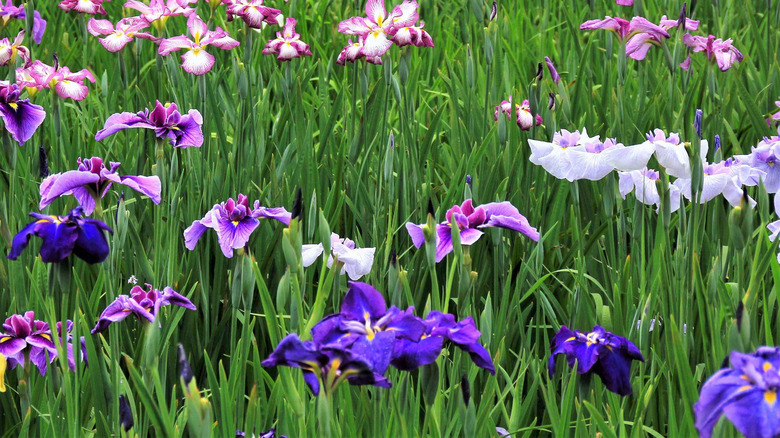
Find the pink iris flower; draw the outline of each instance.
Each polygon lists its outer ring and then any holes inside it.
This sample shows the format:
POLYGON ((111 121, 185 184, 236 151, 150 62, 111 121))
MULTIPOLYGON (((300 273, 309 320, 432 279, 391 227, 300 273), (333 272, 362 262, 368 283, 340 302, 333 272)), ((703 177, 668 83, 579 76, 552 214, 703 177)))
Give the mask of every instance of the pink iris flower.
POLYGON ((198 0, 151 0, 148 5, 140 1, 130 0, 125 3, 124 7, 136 10, 141 13, 145 20, 162 28, 169 17, 183 15, 188 17, 195 13, 195 9, 189 5, 198 0))
MULTIPOLYGON (((680 24, 679 20, 668 19, 666 15, 663 15, 660 21, 660 26, 666 30, 669 30, 676 27, 680 24)), ((700 22, 699 20, 693 20, 689 18, 685 18, 684 29, 690 31, 694 31, 698 30, 700 22)))
POLYGON ((148 28, 150 24, 143 16, 122 18, 115 26, 108 20, 98 20, 91 18, 87 25, 87 30, 94 36, 105 36, 105 38, 98 39, 107 51, 111 52, 117 52, 123 48, 135 38, 142 38, 157 41, 159 40, 149 33, 139 31, 148 28))
MULTIPOLYGON (((542 117, 538 114, 534 117, 530 109, 530 104, 528 99, 524 99, 522 104, 515 104, 516 120, 517 125, 521 130, 526 131, 530 130, 534 125, 538 126, 543 123, 542 117)), ((510 95, 508 100, 502 101, 500 105, 495 107, 494 120, 498 121, 499 112, 504 113, 509 121, 511 120, 512 102, 512 96, 510 95)))
POLYGON ((265 6, 263 0, 221 0, 227 7, 227 11, 228 21, 231 21, 237 17, 241 18, 249 28, 260 29, 265 24, 273 25, 278 24, 281 17, 281 11, 265 6))
POLYGON ((616 4, 620 6, 633 6, 634 2, 634 0, 616 0, 616 4))
POLYGON ((207 46, 212 45, 224 50, 229 50, 237 47, 240 43, 231 37, 222 28, 218 27, 213 31, 208 30, 205 22, 196 15, 191 15, 187 23, 189 31, 192 36, 192 40, 183 35, 161 40, 158 54, 164 56, 174 51, 185 49, 188 50, 181 56, 182 62, 182 68, 189 73, 196 75, 200 75, 210 72, 215 62, 214 56, 205 50, 207 46))
POLYGON ((621 41, 626 43, 626 56, 636 60, 644 60, 650 47, 654 45, 660 45, 663 39, 669 37, 668 33, 664 28, 653 23, 642 17, 633 17, 630 21, 617 17, 611 17, 607 16, 602 20, 590 20, 583 23, 580 27, 581 30, 591 30, 602 29, 611 31, 615 33, 621 41))
POLYGON ((350 41, 348 46, 343 49, 339 57, 343 61, 352 61, 364 57, 372 63, 382 63, 376 60, 384 55, 394 43, 400 45, 433 46, 433 42, 429 34, 423 30, 424 23, 417 25, 419 17, 417 10, 419 6, 415 0, 406 0, 393 8, 390 14, 388 14, 383 0, 368 0, 365 9, 366 17, 353 17, 341 22, 338 27, 338 31, 347 35, 359 35, 358 44, 362 44, 355 56, 350 56, 358 46, 350 41))
POLYGON ((21 45, 23 41, 25 33, 25 30, 21 30, 12 43, 7 37, 0 40, 0 66, 5 66, 9 64, 15 64, 17 54, 26 65, 30 60, 30 53, 28 48, 21 45))
POLYGON ((381 65, 382 63, 381 57, 367 57, 363 54, 363 50, 365 38, 363 36, 359 36, 357 42, 353 42, 350 38, 348 41, 348 45, 342 49, 336 61, 337 65, 345 65, 346 62, 355 62, 359 59, 365 57, 366 61, 373 64, 381 65))
POLYGON ((709 61, 715 61, 722 72, 730 69, 734 64, 742 61, 743 57, 742 53, 732 45, 733 39, 722 40, 711 35, 707 37, 686 34, 683 38, 683 42, 695 52, 705 52, 709 61))
POLYGON ((58 6, 66 12, 73 11, 85 14, 96 15, 94 14, 106 15, 107 13, 102 4, 105 0, 62 0, 58 6))
POLYGON ((95 78, 87 69, 83 69, 77 72, 71 72, 69 68, 65 66, 60 66, 58 61, 55 56, 55 66, 49 66, 37 60, 25 67, 16 69, 16 78, 19 85, 28 88, 28 92, 34 94, 37 90, 46 89, 54 89, 61 98, 70 98, 79 101, 85 99, 88 93, 89 89, 84 83, 85 79, 95 84, 95 78))
POLYGON ((294 18, 287 18, 284 28, 282 32, 277 32, 277 38, 269 41, 261 53, 268 54, 277 55, 277 59, 285 61, 305 55, 312 56, 309 45, 300 40, 300 35, 294 30, 297 22, 294 18))

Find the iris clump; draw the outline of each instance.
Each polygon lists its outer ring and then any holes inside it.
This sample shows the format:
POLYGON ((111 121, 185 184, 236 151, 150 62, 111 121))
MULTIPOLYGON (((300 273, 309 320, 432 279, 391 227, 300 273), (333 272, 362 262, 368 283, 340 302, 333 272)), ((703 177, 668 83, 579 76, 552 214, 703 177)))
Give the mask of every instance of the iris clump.
POLYGON ((353 385, 370 385, 388 388, 392 386, 390 381, 384 376, 390 365, 404 371, 411 371, 434 362, 449 342, 468 353, 476 365, 494 374, 495 370, 489 353, 478 341, 480 334, 471 317, 458 322, 453 315, 432 311, 425 320, 415 316, 413 306, 404 311, 394 306, 388 308, 381 293, 366 283, 351 282, 339 313, 328 315, 311 329, 312 341, 302 341, 297 334, 293 333, 284 338, 269 357, 262 364, 267 367, 284 366, 299 368, 303 371, 305 381, 315 396, 323 389, 329 394, 341 383, 345 381, 353 385))

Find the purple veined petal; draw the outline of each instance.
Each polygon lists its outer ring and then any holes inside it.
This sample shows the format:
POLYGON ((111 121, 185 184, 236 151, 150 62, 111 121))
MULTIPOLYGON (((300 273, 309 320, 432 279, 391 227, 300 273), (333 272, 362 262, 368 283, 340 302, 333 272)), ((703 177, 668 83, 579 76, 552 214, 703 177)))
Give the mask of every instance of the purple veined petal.
POLYGON ((96 133, 95 140, 100 141, 121 130, 133 128, 142 128, 153 129, 156 127, 149 123, 148 120, 135 113, 125 112, 111 115, 106 121, 102 129, 96 133))
POLYGON ((112 22, 108 20, 104 19, 96 19, 93 17, 88 21, 87 25, 87 29, 90 34, 94 36, 100 36, 113 34, 115 32, 115 28, 112 22))
POLYGON ((526 218, 518 211, 516 207, 505 201, 506 202, 493 203, 485 204, 481 206, 488 214, 488 221, 479 227, 501 227, 520 232, 535 241, 539 240, 539 234, 536 228, 532 227, 526 218))
POLYGON ((22 145, 32 137, 45 118, 46 113, 41 106, 30 103, 27 99, 11 103, 0 103, 0 115, 5 125, 6 130, 11 134, 12 138, 22 145))
POLYGON ((302 245, 302 265, 305 267, 311 266, 321 256, 324 249, 322 243, 318 244, 308 244, 302 245))
POLYGON ((126 295, 119 295, 112 303, 107 306, 101 314, 95 327, 91 330, 91 334, 94 334, 105 331, 111 323, 122 321, 128 316, 133 313, 131 306, 132 304, 128 301, 134 301, 126 295))
POLYGON ((214 209, 206 213, 203 219, 194 221, 192 223, 184 232, 185 246, 190 251, 194 250, 195 246, 206 230, 213 228, 211 220, 214 209))
POLYGON ((707 380, 702 388, 699 400, 694 404, 695 426, 702 438, 709 438, 712 434, 713 429, 723 415, 725 407, 732 403, 739 403, 753 392, 763 395, 762 391, 749 387, 740 391, 747 383, 741 376, 741 372, 731 369, 721 369, 707 380))
POLYGON ((77 101, 80 101, 86 98, 89 90, 87 86, 80 82, 69 80, 61 80, 56 83, 55 88, 56 93, 62 98, 70 98, 77 101))
POLYGON ((240 221, 232 222, 228 220, 216 219, 215 230, 217 231, 219 244, 224 255, 230 259, 233 255, 233 249, 243 248, 248 241, 251 234, 259 225, 259 220, 249 217, 240 221))
POLYGON ((183 35, 178 36, 161 40, 159 45, 158 54, 162 56, 166 56, 170 53, 174 51, 186 49, 193 49, 195 46, 193 42, 187 37, 183 35))
POLYGON ((347 35, 364 35, 368 34, 371 30, 370 23, 366 18, 362 17, 353 17, 346 20, 341 21, 338 26, 338 32, 347 35))
POLYGON ((391 364, 396 368, 403 371, 413 371, 418 368, 435 362, 440 354, 443 347, 444 338, 439 336, 428 336, 417 342, 402 338, 396 340, 391 364))
POLYGON ((73 254, 90 264, 100 263, 105 260, 110 251, 106 237, 103 231, 113 232, 110 228, 103 223, 99 221, 91 219, 83 219, 77 235, 77 239, 73 248, 73 254))
POLYGON ((21 338, 4 335, 0 335, 0 355, 8 357, 15 355, 20 352, 24 350, 27 346, 27 342, 21 338))
POLYGON ((225 32, 225 35, 219 38, 211 40, 209 43, 209 45, 219 48, 223 50, 230 50, 240 45, 240 42, 232 38, 225 32))
POLYGON ((74 189, 88 185, 97 183, 101 180, 99 175, 88 171, 73 170, 59 174, 55 174, 48 177, 42 184, 40 190, 41 200, 38 207, 42 209, 47 206, 57 198, 62 195, 67 194, 74 189))
POLYGON ((437 238, 436 245, 436 263, 438 263, 446 257, 446 255, 453 251, 453 245, 451 231, 451 226, 448 224, 439 224, 436 228, 436 234, 437 238))
POLYGON ((292 215, 283 207, 274 207, 270 208, 264 207, 259 207, 257 202, 255 205, 256 206, 252 212, 252 217, 257 218, 261 218, 274 219, 286 225, 289 225, 292 215))
POLYGON ((187 298, 177 292, 170 287, 165 287, 163 291, 163 295, 159 301, 167 305, 174 305, 182 307, 193 311, 197 310, 196 306, 187 298))
POLYGON ((366 4, 365 9, 366 17, 373 23, 379 23, 383 21, 387 18, 387 14, 384 0, 368 0, 366 4))
POLYGON ((407 311, 403 312, 393 305, 387 312, 384 317, 377 322, 378 325, 383 326, 386 331, 392 331, 400 338, 405 338, 414 341, 419 341, 426 330, 426 326, 423 320, 413 314, 413 308, 409 308, 407 311))
POLYGON ((133 189, 149 197, 155 204, 159 204, 161 201, 161 183, 158 176, 153 176, 149 177, 145 176, 116 176, 115 181, 133 189))
POLYGON ((85 216, 91 215, 94 211, 96 207, 96 203, 94 198, 91 192, 87 189, 83 187, 78 187, 73 189, 70 193, 74 196, 79 204, 82 208, 85 216))
POLYGON ((384 374, 388 368, 393 355, 394 345, 396 341, 396 333, 391 331, 382 331, 377 333, 372 337, 362 336, 351 346, 350 351, 371 366, 372 371, 380 374, 384 374))
POLYGON ((182 61, 182 68, 187 72, 196 75, 202 75, 208 73, 212 68, 215 62, 215 57, 202 49, 187 50, 181 57, 182 61))
POLYGON ((679 64, 680 68, 684 70, 684 71, 688 71, 690 70, 691 62, 691 57, 689 56, 687 56, 685 60, 681 63, 679 64))
POLYGON ((340 313, 326 316, 311 329, 312 338, 314 343, 318 345, 337 345, 345 348, 350 346, 360 336, 354 333, 346 332, 341 329, 342 323, 346 320, 340 313))
POLYGON ((118 35, 116 34, 111 34, 103 38, 99 39, 99 41, 108 52, 114 53, 118 52, 128 44, 133 41, 133 38, 125 34, 118 35))
POLYGON ((50 222, 43 222, 38 224, 35 234, 39 236, 42 240, 40 252, 41 258, 44 263, 59 262, 63 260, 73 252, 77 241, 79 237, 79 230, 75 223, 68 223, 62 222, 57 224, 50 222))
POLYGON ((625 50, 626 56, 638 61, 644 60, 649 50, 657 39, 653 34, 647 33, 640 33, 631 37, 626 43, 625 50))
POLYGON ((12 243, 11 250, 7 256, 8 260, 16 260, 27 247, 32 236, 36 234, 37 229, 40 224, 36 221, 29 224, 22 229, 19 233, 14 236, 12 243))
POLYGON ((304 381, 311 391, 314 396, 318 396, 320 391, 320 383, 319 379, 315 373, 310 371, 303 370, 302 372, 304 381))
POLYGON ((422 227, 426 224, 422 224, 418 225, 410 222, 407 222, 405 226, 412 240, 415 247, 418 248, 422 247, 425 243, 425 239, 422 227))
POLYGON ((419 18, 418 10, 419 6, 417 2, 413 0, 405 0, 400 5, 396 5, 392 10, 391 14, 393 26, 395 28, 400 28, 413 26, 418 22, 419 18))
POLYGON ((367 283, 353 281, 349 283, 349 289, 341 306, 341 314, 350 319, 364 322, 370 318, 373 322, 385 315, 387 309, 385 300, 381 293, 367 283))
POLYGON ((475 228, 469 228, 463 229, 460 233, 460 241, 461 245, 471 245, 477 242, 483 234, 483 232, 475 228))
POLYGON ((204 141, 202 130, 203 119, 199 111, 192 109, 187 114, 183 116, 176 127, 177 129, 168 134, 168 138, 172 138, 172 145, 175 147, 201 147, 204 141))
POLYGON ((36 44, 40 44, 43 36, 45 32, 47 24, 47 21, 43 19, 38 11, 33 11, 34 20, 33 23, 33 39, 36 44))
POLYGON ((47 350, 39 348, 32 348, 29 355, 30 362, 38 368, 41 374, 41 376, 45 376, 47 368, 49 363, 54 361, 57 356, 56 354, 57 353, 53 354, 47 350))
POLYGON ((640 170, 646 167, 649 160, 655 151, 655 147, 652 142, 648 141, 632 146, 624 146, 619 144, 604 150, 601 154, 606 161, 617 170, 626 172, 627 171, 640 170))

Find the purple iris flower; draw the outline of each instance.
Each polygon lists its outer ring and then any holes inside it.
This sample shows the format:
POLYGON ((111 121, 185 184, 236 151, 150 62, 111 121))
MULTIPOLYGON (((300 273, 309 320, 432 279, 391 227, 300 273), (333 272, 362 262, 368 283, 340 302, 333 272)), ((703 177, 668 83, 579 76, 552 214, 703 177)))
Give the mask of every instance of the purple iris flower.
POLYGON ((702 387, 699 401, 694 406, 696 420, 695 425, 701 438, 709 438, 717 422, 723 414, 745 437, 753 438, 774 437, 780 435, 780 405, 777 394, 780 389, 780 347, 759 347, 755 353, 747 354, 734 351, 730 353, 730 367, 721 369, 709 378, 702 387))
POLYGON ((608 390, 622 396, 633 394, 630 382, 630 368, 632 360, 644 361, 642 354, 636 346, 625 338, 610 333, 596 325, 591 333, 582 333, 570 330, 566 326, 562 326, 560 330, 555 336, 550 348, 552 352, 550 357, 548 366, 550 376, 554 375, 555 361, 555 356, 559 354, 565 354, 570 368, 577 362, 577 373, 582 374, 594 373, 599 376, 608 390))
POLYGON ((312 328, 312 335, 315 343, 328 346, 334 345, 347 348, 368 362, 377 373, 384 374, 393 358, 394 347, 398 339, 405 339, 415 342, 419 341, 425 330, 425 325, 421 319, 413 315, 413 307, 403 311, 394 306, 388 309, 381 293, 368 284, 360 282, 350 282, 348 291, 341 306, 340 313, 327 316, 312 328))
MULTIPOLYGON (((5 24, 11 19, 26 20, 25 6, 23 5, 18 7, 13 5, 13 0, 8 0, 4 3, 6 4, 0 3, 0 19, 5 24)), ((41 41, 46 29, 47 21, 43 19, 38 11, 33 11, 33 38, 36 44, 40 44, 41 41)))
POLYGON ((27 99, 19 99, 20 93, 20 87, 16 84, 11 84, 5 81, 0 81, 0 118, 2 118, 6 130, 11 134, 12 138, 22 145, 32 137, 45 118, 46 113, 41 106, 33 104, 27 99))
MULTIPOLYGON (((477 241, 483 233, 480 229, 491 227, 500 227, 520 232, 535 241, 539 240, 539 233, 527 220, 509 201, 485 204, 473 208, 471 199, 467 199, 460 207, 456 205, 447 211, 446 216, 447 221, 437 225, 436 263, 440 262, 443 258, 453 250, 451 224, 454 220, 460 230, 461 245, 471 245, 477 241)), ((423 246, 425 242, 422 226, 409 222, 405 225, 415 245, 418 249, 423 246)))
MULTIPOLYGON (((736 155, 735 158, 753 168, 765 173, 765 177, 761 178, 768 193, 777 193, 780 189, 780 149, 780 136, 775 136, 765 138, 752 148, 751 153, 746 155, 736 155)), ((747 181, 745 185, 752 186, 757 185, 758 181, 747 181)))
POLYGON ((173 103, 164 105, 157 101, 154 109, 150 112, 148 108, 141 112, 135 113, 126 112, 114 114, 107 119, 103 129, 97 132, 95 139, 100 141, 117 132, 125 129, 138 128, 153 129, 158 138, 167 137, 173 147, 201 147, 204 140, 202 130, 203 119, 199 111, 194 109, 189 110, 185 116, 178 111, 177 105, 173 103))
POLYGON ((685 34, 683 38, 683 43, 695 52, 704 52, 710 62, 715 62, 722 71, 727 71, 737 63, 741 62, 743 58, 743 54, 733 45, 733 39, 723 40, 712 35, 707 37, 699 36, 694 36, 690 34, 685 34))
POLYGON ((102 262, 109 254, 108 242, 103 231, 113 232, 106 224, 98 220, 82 218, 83 211, 81 207, 77 207, 65 216, 53 216, 33 213, 29 215, 37 219, 25 227, 14 237, 11 250, 7 257, 11 260, 16 260, 29 243, 33 235, 40 237, 42 241, 40 252, 41 259, 45 263, 61 262, 72 253, 88 263, 92 264, 102 262))
POLYGON ((370 385, 388 388, 392 385, 387 379, 373 369, 370 363, 358 355, 347 349, 335 345, 325 346, 319 345, 312 341, 301 341, 297 334, 293 333, 285 337, 267 359, 262 362, 262 366, 266 367, 287 366, 301 369, 306 383, 314 395, 318 395, 322 388, 329 394, 340 384, 346 381, 353 385, 370 385))
POLYGON ((89 215, 95 210, 96 200, 103 198, 114 183, 121 184, 131 188, 149 197, 156 204, 161 203, 161 183, 158 176, 121 176, 116 173, 120 163, 116 162, 110 162, 110 167, 106 167, 102 159, 95 157, 86 160, 78 159, 78 169, 48 176, 41 184, 39 209, 43 209, 61 195, 74 195, 83 210, 85 215, 89 215))
POLYGON ((583 23, 580 27, 581 30, 591 30, 602 29, 614 32, 621 41, 626 43, 626 56, 636 60, 644 60, 650 47, 654 45, 660 46, 663 39, 669 38, 669 34, 664 28, 653 23, 642 17, 636 16, 629 21, 622 18, 606 16, 603 20, 590 20, 583 23))
POLYGON ((244 248, 252 232, 256 229, 260 222, 258 218, 265 218, 274 219, 289 226, 291 214, 282 207, 268 208, 259 206, 259 201, 255 201, 254 208, 250 208, 248 199, 244 194, 239 194, 236 202, 231 197, 225 202, 216 205, 200 220, 194 221, 184 232, 186 249, 193 250, 198 241, 207 229, 213 229, 217 232, 219 245, 224 255, 231 259, 234 249, 244 248))
MULTIPOLYGON (((70 319, 65 322, 65 336, 63 339, 63 326, 62 322, 57 322, 56 327, 60 342, 65 348, 67 352, 67 360, 70 369, 75 371, 75 362, 73 348, 73 336, 71 333, 73 327, 73 323, 70 319)), ((87 358, 85 338, 80 336, 81 360, 86 364, 88 363, 87 358)))
MULTIPOLYGON (((276 431, 275 428, 272 428, 266 432, 257 435, 253 433, 249 436, 252 438, 277 438, 276 431)), ((248 436, 242 431, 236 429, 236 437, 243 437, 241 438, 248 436)), ((280 435, 278 438, 287 438, 285 435, 280 435)))
POLYGON ((558 84, 560 80, 560 76, 552 61, 549 57, 546 56, 545 59, 546 64, 550 74, 553 81, 556 85, 558 84))
POLYGON ((2 326, 2 332, 0 332, 0 354, 6 357, 10 370, 19 365, 24 366, 28 358, 39 370, 42 376, 46 373, 48 364, 54 361, 57 356, 57 350, 52 338, 52 333, 47 323, 34 319, 34 311, 29 311, 22 315, 13 315, 6 319, 2 326), (48 363, 45 357, 48 352, 48 363))
POLYGON ((195 305, 188 299, 169 287, 165 287, 162 292, 153 288, 151 284, 146 284, 147 290, 135 285, 130 291, 130 295, 120 295, 102 312, 98 322, 91 332, 93 334, 106 330, 111 323, 122 321, 128 316, 133 315, 140 320, 145 319, 152 323, 162 306, 175 305, 191 310, 197 310, 195 305))
POLYGON ((470 355, 475 364, 495 375, 495 369, 489 353, 477 340, 481 334, 477 329, 474 320, 470 316, 463 320, 456 322, 454 315, 431 310, 424 321, 425 332, 417 342, 404 338, 396 342, 393 357, 391 364, 396 368, 407 371, 411 371, 417 368, 434 362, 438 357, 444 345, 444 341, 449 341, 470 355))

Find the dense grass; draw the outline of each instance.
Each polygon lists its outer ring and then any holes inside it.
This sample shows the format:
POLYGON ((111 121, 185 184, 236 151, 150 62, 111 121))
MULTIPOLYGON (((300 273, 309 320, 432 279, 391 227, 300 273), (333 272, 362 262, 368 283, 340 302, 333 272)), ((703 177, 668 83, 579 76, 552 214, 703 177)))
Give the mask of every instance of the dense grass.
MULTIPOLYGON (((161 175, 164 201, 159 205, 126 190, 124 203, 114 190, 103 200, 102 219, 115 229, 108 261, 91 267, 78 259, 64 266, 46 266, 36 256, 37 242, 17 261, 0 260, 0 318, 30 310, 46 321, 73 319, 79 336, 85 334, 90 363, 73 373, 57 362, 44 379, 29 367, 6 373, 9 390, 0 395, 0 430, 7 436, 119 436, 118 396, 125 393, 132 405, 138 436, 181 436, 193 411, 184 401, 176 363, 176 343, 186 348, 199 386, 213 408, 213 436, 228 437, 237 429, 262 431, 274 426, 289 437, 321 436, 329 426, 334 436, 491 436, 499 425, 518 436, 695 436, 692 407, 702 382, 718 368, 729 350, 775 344, 780 332, 777 292, 780 270, 764 225, 771 220, 771 201, 762 188, 749 189, 758 202, 748 243, 736 249, 728 225, 729 205, 721 198, 665 216, 617 192, 616 174, 598 182, 561 182, 528 161, 527 138, 550 139, 555 129, 582 129, 630 144, 642 142, 647 131, 658 127, 692 140, 694 109, 704 110, 704 137, 722 136, 722 156, 746 152, 771 130, 764 121, 779 96, 780 10, 776 1, 740 0, 691 1, 689 16, 701 20, 701 34, 733 39, 746 58, 729 72, 719 72, 698 55, 689 73, 675 67, 685 58, 679 31, 641 62, 618 59, 619 41, 607 32, 580 32, 580 22, 605 16, 677 17, 681 1, 637 0, 633 11, 610 0, 500 2, 496 21, 488 22, 489 2, 421 0, 421 16, 437 47, 392 49, 383 66, 334 64, 347 38, 335 32, 338 21, 362 12, 362 1, 274 1, 269 4, 298 19, 298 31, 315 56, 283 64, 259 52, 274 30, 248 31, 240 21, 226 23, 222 7, 211 16, 207 1, 199 5, 201 16, 226 29, 243 44, 233 51, 210 50, 218 58, 213 72, 197 79, 181 70, 177 54, 161 59, 149 40, 135 43, 112 55, 85 31, 86 17, 62 13, 52 1, 33 5, 50 22, 42 45, 31 47, 34 58, 50 63, 53 52, 72 70, 89 68, 98 79, 83 102, 64 101, 46 91, 33 98, 49 114, 33 140, 19 148, 4 134, 0 223, 4 251, 39 203, 38 145, 46 146, 52 173, 73 169, 77 158, 95 156, 122 162, 121 174, 161 175), (409 374, 390 371, 394 389, 340 387, 329 408, 310 395, 297 369, 264 369, 259 364, 287 332, 304 333, 322 314, 337 311, 347 283, 323 264, 287 274, 281 224, 266 220, 250 239, 247 257, 224 258, 212 232, 191 252, 184 249, 183 230, 215 204, 241 192, 265 205, 291 207, 296 188, 303 190, 302 242, 319 242, 329 229, 377 251, 373 272, 365 278, 398 306, 414 305, 422 315, 440 305, 462 317, 473 315, 497 367, 495 378, 474 366, 466 355, 452 349, 428 368, 409 374), (512 232, 493 229, 469 250, 476 283, 465 288, 466 268, 456 254, 434 267, 413 246, 402 224, 424 222, 430 198, 439 218, 468 195, 478 203, 510 200, 543 235, 538 244, 512 232), (585 331, 598 324, 637 343, 647 362, 633 365, 633 397, 619 398, 594 379, 589 389, 562 364, 552 380, 545 373, 550 339, 562 324, 585 331), (155 99, 202 111, 207 139, 202 149, 175 150, 156 143, 152 132, 128 130, 96 143, 93 136, 110 114, 154 106, 155 99), (173 307, 161 311, 161 329, 128 319, 96 337, 88 334, 105 305, 128 289, 131 275, 160 289, 168 285, 193 299, 197 313, 173 307), (510 93, 517 101, 529 97, 546 122, 528 133, 493 121, 493 108, 510 93), (563 79, 559 85, 533 77, 545 55, 554 59, 563 79), (741 299, 751 330, 736 337, 733 317, 741 299), (464 372, 471 384, 472 402, 466 407, 459 392, 464 372), (544 106, 550 91, 560 94, 555 113, 544 106), (397 268, 388 262, 392 250, 398 253, 397 268)), ((46 212, 60 215, 76 205, 71 196, 55 201, 46 212)), ((185 19, 173 17, 164 31, 170 36, 186 32, 185 19)), ((123 15, 120 0, 105 5, 113 22, 123 15)), ((1 35, 13 37, 19 24, 12 22, 1 35)), ((726 423, 725 437, 737 433, 726 423)))

